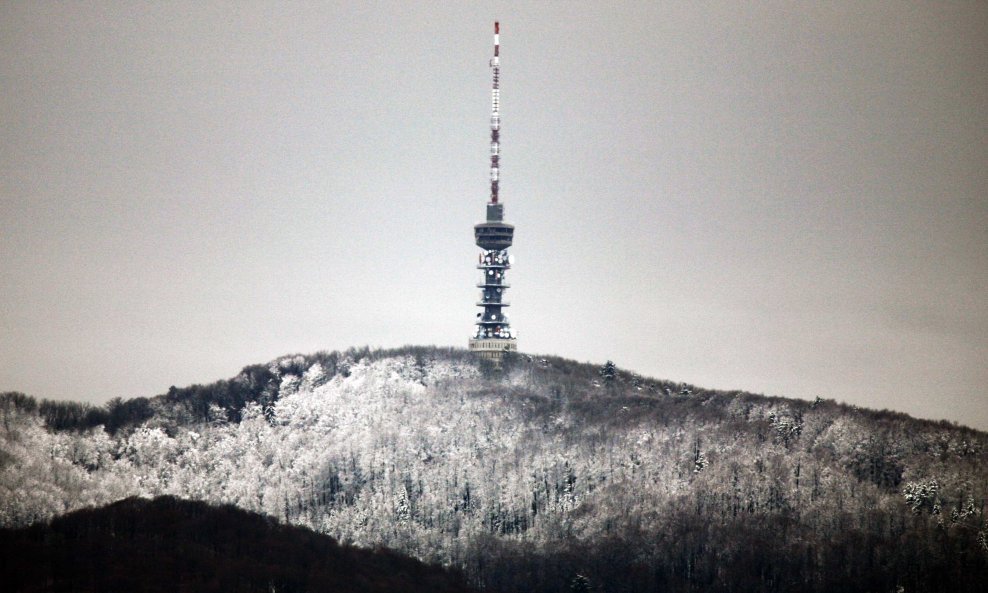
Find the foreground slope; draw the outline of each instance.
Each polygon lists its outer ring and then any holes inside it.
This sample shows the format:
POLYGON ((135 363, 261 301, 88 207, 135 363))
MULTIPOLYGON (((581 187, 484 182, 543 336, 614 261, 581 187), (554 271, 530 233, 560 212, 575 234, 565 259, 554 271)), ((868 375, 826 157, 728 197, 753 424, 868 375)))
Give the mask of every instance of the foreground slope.
POLYGON ((239 592, 430 593, 468 591, 463 579, 438 567, 430 567, 394 552, 363 550, 339 545, 331 538, 303 528, 282 525, 266 517, 229 506, 213 507, 203 503, 163 497, 152 500, 129 499, 98 509, 81 510, 40 525, 18 529, 0 529, 0 580, 8 593, 51 590, 81 593, 100 591, 161 592, 187 591, 235 593, 239 592))
POLYGON ((555 358, 517 359, 503 375, 489 377, 461 351, 410 348, 391 352, 358 351, 290 357, 247 369, 232 381, 181 389, 135 404, 116 402, 104 410, 41 405, 16 395, 5 398, 0 469, 0 519, 9 525, 28 524, 77 508, 134 496, 169 495, 235 505, 324 532, 351 544, 392 547, 427 561, 460 566, 474 583, 509 591, 566 591, 581 574, 599 591, 832 591, 977 591, 988 576, 985 499, 988 494, 988 434, 961 427, 839 405, 712 391, 620 373, 608 381, 593 367, 555 358))

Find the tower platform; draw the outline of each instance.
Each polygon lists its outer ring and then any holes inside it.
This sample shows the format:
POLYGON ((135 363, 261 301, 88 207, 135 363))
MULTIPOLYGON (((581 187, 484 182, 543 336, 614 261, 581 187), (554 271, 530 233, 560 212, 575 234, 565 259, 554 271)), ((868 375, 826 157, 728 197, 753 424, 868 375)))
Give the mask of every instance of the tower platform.
POLYGON ((476 353, 478 357, 500 363, 505 352, 517 352, 517 339, 489 338, 473 338, 469 340, 469 350, 476 353))

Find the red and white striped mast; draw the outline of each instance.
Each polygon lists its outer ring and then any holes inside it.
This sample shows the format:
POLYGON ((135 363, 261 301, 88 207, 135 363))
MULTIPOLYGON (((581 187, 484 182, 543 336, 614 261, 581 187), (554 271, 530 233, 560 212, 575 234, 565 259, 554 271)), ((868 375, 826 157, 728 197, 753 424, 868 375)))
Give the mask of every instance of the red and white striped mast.
POLYGON ((498 204, 499 176, 499 158, 500 154, 499 141, 500 122, 499 105, 499 21, 494 22, 494 55, 490 62, 492 73, 492 102, 491 125, 491 163, 490 167, 491 195, 490 200, 492 204, 498 204))

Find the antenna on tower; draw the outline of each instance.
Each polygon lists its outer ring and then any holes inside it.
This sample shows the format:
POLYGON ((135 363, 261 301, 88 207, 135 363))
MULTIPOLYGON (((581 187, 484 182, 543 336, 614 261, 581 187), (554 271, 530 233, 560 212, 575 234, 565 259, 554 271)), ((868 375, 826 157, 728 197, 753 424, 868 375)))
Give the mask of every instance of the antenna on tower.
POLYGON ((500 120, 499 109, 499 21, 494 22, 494 55, 490 62, 492 73, 492 103, 491 126, 491 168, 490 172, 491 186, 491 204, 498 204, 499 174, 499 158, 500 154, 499 141, 500 120))

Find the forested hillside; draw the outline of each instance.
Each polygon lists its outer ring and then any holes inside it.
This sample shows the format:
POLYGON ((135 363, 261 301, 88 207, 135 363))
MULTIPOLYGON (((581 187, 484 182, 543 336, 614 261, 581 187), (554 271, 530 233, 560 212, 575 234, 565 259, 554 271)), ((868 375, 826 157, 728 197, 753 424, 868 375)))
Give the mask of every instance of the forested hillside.
POLYGON ((80 507, 100 505, 131 496, 167 495, 233 505, 323 532, 350 544, 391 547, 424 560, 460 567, 474 584, 499 590, 562 592, 587 583, 596 591, 981 591, 988 578, 985 501, 988 496, 988 434, 962 427, 840 405, 831 400, 803 401, 701 389, 554 358, 516 357, 503 374, 490 373, 460 351, 408 348, 389 352, 358 351, 286 357, 213 385, 170 390, 161 396, 97 408, 46 403, 12 393, 0 399, 0 522, 11 527, 42 521, 80 507))

